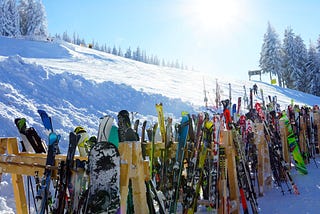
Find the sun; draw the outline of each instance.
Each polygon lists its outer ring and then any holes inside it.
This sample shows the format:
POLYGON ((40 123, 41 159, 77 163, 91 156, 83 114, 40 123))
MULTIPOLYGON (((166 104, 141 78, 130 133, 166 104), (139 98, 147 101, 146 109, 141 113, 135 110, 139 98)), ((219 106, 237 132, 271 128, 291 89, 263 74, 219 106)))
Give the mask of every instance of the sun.
POLYGON ((198 30, 204 33, 222 32, 230 29, 235 26, 240 17, 243 10, 241 2, 243 3, 243 0, 187 0, 183 6, 183 11, 185 15, 186 20, 194 27, 198 30))

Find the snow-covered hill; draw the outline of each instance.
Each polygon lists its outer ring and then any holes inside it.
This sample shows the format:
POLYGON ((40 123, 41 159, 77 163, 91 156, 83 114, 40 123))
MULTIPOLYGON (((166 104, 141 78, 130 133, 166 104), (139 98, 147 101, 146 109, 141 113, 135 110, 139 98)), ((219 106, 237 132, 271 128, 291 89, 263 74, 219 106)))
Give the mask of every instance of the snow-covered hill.
MULTIPOLYGON (((77 125, 84 126, 90 134, 96 134, 99 118, 107 113, 116 117, 117 112, 123 109, 133 112, 135 117, 144 118, 151 122, 156 120, 155 103, 163 102, 166 114, 179 118, 180 111, 197 112, 204 106, 203 80, 204 80, 210 107, 213 105, 215 85, 217 80, 222 90, 221 99, 229 98, 229 82, 232 88, 232 102, 236 103, 237 98, 245 96, 243 86, 250 88, 255 83, 264 90, 265 95, 277 96, 279 104, 284 108, 293 100, 296 104, 305 105, 320 104, 320 97, 310 95, 258 81, 238 81, 236 77, 232 81, 216 75, 214 71, 210 74, 204 74, 198 71, 187 71, 150 65, 119 57, 87 48, 61 42, 30 41, 26 40, 0 37, 0 137, 19 137, 13 122, 15 117, 27 117, 28 124, 35 127, 42 136, 44 135, 37 109, 44 109, 52 116, 54 127, 63 137, 61 144, 62 152, 66 152, 67 144, 66 135, 77 125)), ((0 208, 8 211, 15 206, 12 197, 12 191, 9 187, 8 175, 0 185, 0 208), (6 201, 3 192, 8 189, 6 196, 6 201)), ((247 75, 246 71, 239 71, 239 75, 247 75)), ((255 100, 261 101, 261 95, 254 97, 255 100)))

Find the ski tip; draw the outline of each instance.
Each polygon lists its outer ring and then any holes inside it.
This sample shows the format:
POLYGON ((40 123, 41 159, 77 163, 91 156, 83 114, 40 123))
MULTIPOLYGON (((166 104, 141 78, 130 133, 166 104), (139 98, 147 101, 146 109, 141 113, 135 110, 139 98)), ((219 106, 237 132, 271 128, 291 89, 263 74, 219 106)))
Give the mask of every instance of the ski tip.
POLYGON ((15 121, 14 121, 17 127, 20 132, 25 130, 26 128, 26 119, 24 118, 16 118, 15 121))
POLYGON ((73 132, 77 133, 76 134, 84 133, 87 131, 81 126, 77 126, 74 130, 73 132))
POLYGON ((43 109, 38 109, 37 111, 40 115, 43 114, 47 114, 46 111, 42 110, 43 109))
POLYGON ((129 112, 126 110, 122 110, 120 111, 119 111, 118 115, 128 115, 129 117, 129 112))

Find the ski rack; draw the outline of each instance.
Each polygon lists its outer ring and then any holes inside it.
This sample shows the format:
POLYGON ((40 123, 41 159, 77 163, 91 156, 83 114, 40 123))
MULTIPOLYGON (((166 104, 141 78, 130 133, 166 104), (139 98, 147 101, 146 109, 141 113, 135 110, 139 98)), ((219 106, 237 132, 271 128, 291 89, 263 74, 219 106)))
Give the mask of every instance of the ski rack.
MULTIPOLYGON (((19 152, 17 138, 11 137, 6 138, 0 138, 0 179, 3 173, 9 173, 12 177, 12 184, 16 206, 16 214, 28 214, 28 208, 24 185, 23 175, 30 176, 34 176, 37 174, 42 176, 46 168, 50 168, 53 170, 52 177, 56 179, 59 163, 66 160, 66 155, 56 155, 54 166, 46 166, 46 154, 42 154, 19 152)), ((149 179, 149 162, 142 159, 141 148, 141 142, 124 142, 119 144, 119 151, 121 156, 120 173, 120 181, 121 207, 122 213, 126 213, 126 201, 128 193, 129 178, 132 180, 132 186, 135 210, 139 213, 144 213, 147 209, 145 181, 149 179)), ((74 160, 78 159, 82 161, 88 159, 85 157, 75 156, 74 160)))
MULTIPOLYGON (((16 206, 16 213, 21 214, 28 213, 25 191, 24 190, 23 175, 33 176, 37 173, 41 176, 45 169, 49 167, 53 169, 53 179, 57 176, 58 165, 62 160, 66 160, 66 155, 56 155, 55 166, 46 166, 46 154, 35 154, 19 152, 17 138, 11 137, 6 138, 0 138, 0 180, 2 173, 10 173, 12 176, 12 184, 16 206)), ((146 150, 146 154, 150 154, 151 143, 141 143, 137 141, 119 142, 119 150, 121 159, 120 178, 121 213, 126 213, 126 204, 129 180, 131 179, 132 183, 134 208, 137 213, 144 213, 148 208, 147 206, 145 181, 150 180, 149 166, 149 162, 142 159, 142 145, 146 150)), ((220 198, 225 197, 227 193, 231 201, 236 202, 236 207, 232 209, 232 213, 237 213, 240 209, 239 195, 235 162, 234 156, 236 152, 233 143, 232 134, 230 130, 222 130, 221 136, 220 146, 224 147, 226 152, 226 168, 228 175, 227 182, 219 180, 220 198)), ((268 150, 268 146, 264 134, 264 125, 261 123, 253 123, 254 143, 257 147, 258 153, 258 180, 259 196, 263 196, 265 187, 269 188, 272 183, 272 175, 268 150)), ((290 164, 290 155, 287 140, 288 133, 283 122, 280 120, 280 135, 283 148, 282 149, 284 160, 290 164)), ((155 148, 155 157, 160 157, 164 149, 164 143, 158 142, 154 144, 155 148)), ((320 137, 320 113, 314 113, 314 122, 317 127, 315 131, 320 137)), ((174 158, 177 146, 177 142, 173 142, 168 153, 170 157, 174 158)), ((218 212, 220 214, 224 214, 228 209, 225 204, 220 202, 218 212)), ((199 200, 197 204, 208 204, 209 201, 199 200)), ((87 160, 87 158, 76 156, 74 159, 87 160)))

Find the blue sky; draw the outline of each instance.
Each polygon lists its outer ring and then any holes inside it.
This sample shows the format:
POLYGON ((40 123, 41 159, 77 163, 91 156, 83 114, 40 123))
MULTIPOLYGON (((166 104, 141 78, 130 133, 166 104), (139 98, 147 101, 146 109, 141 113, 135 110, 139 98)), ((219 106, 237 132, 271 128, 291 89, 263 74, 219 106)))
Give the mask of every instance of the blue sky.
POLYGON ((303 1, 299 0, 220 0, 99 0, 42 0, 47 12, 48 28, 50 34, 67 32, 71 35, 75 32, 88 42, 94 40, 100 44, 115 45, 121 47, 124 52, 130 45, 133 50, 138 46, 144 50, 150 55, 154 54, 161 58, 181 61, 188 66, 208 73, 219 78, 223 76, 236 76, 242 79, 248 79, 247 71, 259 68, 259 58, 264 35, 269 21, 279 35, 282 41, 284 30, 290 26, 296 35, 301 35, 308 48, 310 39, 314 44, 320 35, 319 22, 320 18, 319 7, 320 2, 316 0, 303 1))

